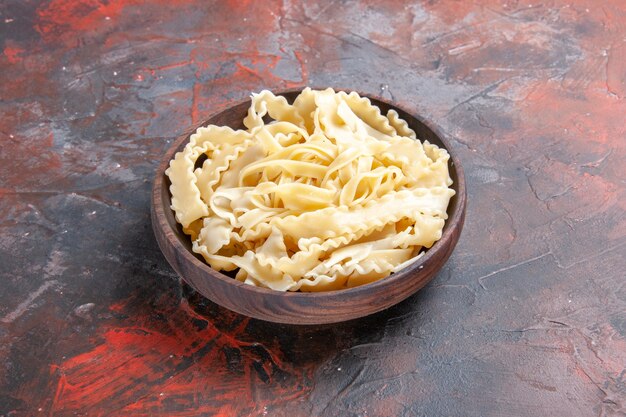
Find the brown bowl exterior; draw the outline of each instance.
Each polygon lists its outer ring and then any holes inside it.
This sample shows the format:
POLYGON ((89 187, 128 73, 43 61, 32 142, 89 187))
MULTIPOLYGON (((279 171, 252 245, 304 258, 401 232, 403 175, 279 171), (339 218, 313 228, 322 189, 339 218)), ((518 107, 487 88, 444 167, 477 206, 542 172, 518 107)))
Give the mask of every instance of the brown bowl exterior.
MULTIPOLYGON (((160 248, 168 261, 181 278, 197 291, 214 302, 233 311, 255 318, 272 322, 294 324, 319 324, 340 322, 369 315, 399 303, 423 287, 431 280, 448 259, 459 239, 464 222, 466 203, 466 188, 462 167, 444 136, 421 119, 382 99, 365 94, 360 94, 367 97, 385 113, 391 108, 395 109, 416 133, 421 140, 427 140, 448 150, 450 154, 450 172, 456 194, 451 200, 448 209, 449 217, 445 225, 442 237, 419 260, 403 270, 375 282, 358 287, 343 290, 311 293, 303 292, 281 292, 242 283, 213 269, 191 250, 191 241, 176 221, 170 206, 169 178, 164 173, 176 152, 182 150, 197 127, 212 124, 229 126, 234 129, 243 128, 242 122, 251 101, 246 100, 211 116, 202 124, 194 127, 178 138, 164 156, 157 170, 153 186, 151 210, 152 226, 160 248)), ((292 90, 278 94, 285 96, 291 102, 301 92, 292 90)))

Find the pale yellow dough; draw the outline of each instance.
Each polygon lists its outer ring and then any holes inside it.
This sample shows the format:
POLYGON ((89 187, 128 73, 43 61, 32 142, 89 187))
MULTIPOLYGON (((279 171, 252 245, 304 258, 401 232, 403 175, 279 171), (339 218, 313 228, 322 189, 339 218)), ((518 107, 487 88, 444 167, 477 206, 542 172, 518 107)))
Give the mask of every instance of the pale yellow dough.
POLYGON ((247 130, 236 130, 212 125, 198 128, 182 152, 177 153, 166 172, 171 182, 172 208, 178 221, 193 241, 193 250, 202 256, 211 267, 225 271, 238 270, 235 278, 248 284, 284 291, 324 291, 353 287, 380 279, 409 265, 441 237, 449 201, 454 194, 448 170, 449 153, 435 145, 417 140, 415 132, 392 109, 385 115, 366 98, 329 89, 321 91, 306 88, 292 104, 268 91, 252 95, 251 105, 244 120, 247 130), (194 169, 197 160, 203 153, 207 157, 201 167, 194 169), (269 123, 264 122, 264 115, 273 120, 269 123))

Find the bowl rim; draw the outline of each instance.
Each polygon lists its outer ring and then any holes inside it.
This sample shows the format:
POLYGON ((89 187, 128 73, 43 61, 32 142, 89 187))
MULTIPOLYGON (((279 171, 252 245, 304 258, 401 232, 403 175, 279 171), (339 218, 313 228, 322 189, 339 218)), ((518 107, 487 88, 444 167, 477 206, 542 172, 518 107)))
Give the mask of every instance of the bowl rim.
MULTIPOLYGON (((185 261, 193 264, 212 279, 218 279, 228 284, 261 296, 276 296, 307 300, 322 299, 343 298, 347 295, 358 297, 361 293, 366 294, 381 288, 392 285, 397 281, 407 278, 411 275, 417 275, 431 259, 437 255, 440 249, 445 249, 448 240, 454 239, 453 234, 454 230, 445 226, 452 224, 462 228, 464 221, 467 197, 464 170, 457 156, 451 148, 451 142, 441 129, 424 119, 421 115, 417 115, 403 107, 377 95, 350 89, 333 87, 334 90, 348 92, 355 91, 362 97, 376 100, 392 108, 400 110, 410 115, 434 133, 442 143, 450 156, 449 164, 453 165, 457 175, 457 181, 452 187, 456 193, 457 202, 455 211, 450 213, 443 230, 442 237, 438 240, 415 262, 398 272, 373 282, 355 287, 336 290, 304 292, 300 291, 281 291, 250 285, 230 277, 212 268, 205 262, 199 259, 183 245, 177 236, 172 237, 166 233, 166 238, 169 244, 173 246, 176 251, 183 256, 185 261)), ((163 227, 172 228, 166 218, 162 195, 161 191, 165 181, 165 172, 174 156, 183 143, 188 141, 190 136, 200 127, 205 126, 210 119, 229 109, 250 102, 250 97, 219 106, 202 118, 203 121, 192 126, 174 140, 168 147, 157 167, 152 187, 151 205, 154 211, 153 222, 158 221, 163 227)), ((275 95, 279 96, 301 92, 306 86, 299 88, 279 90, 275 95)), ((194 287, 191 283, 176 271, 183 280, 194 287)), ((311 86, 313 90, 326 89, 311 86)))

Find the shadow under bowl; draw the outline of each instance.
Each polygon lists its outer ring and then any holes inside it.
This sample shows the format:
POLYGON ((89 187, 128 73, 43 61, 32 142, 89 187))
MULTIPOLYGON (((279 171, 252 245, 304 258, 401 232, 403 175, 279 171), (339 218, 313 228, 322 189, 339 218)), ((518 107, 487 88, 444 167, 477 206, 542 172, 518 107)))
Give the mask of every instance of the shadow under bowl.
MULTIPOLYGON (((380 98, 365 94, 360 95, 367 97, 385 113, 394 108, 416 133, 419 139, 428 141, 446 149, 450 155, 449 170, 453 183, 452 187, 456 192, 448 207, 448 218, 444 227, 442 237, 417 261, 408 267, 383 279, 358 287, 334 291, 320 292, 282 292, 245 284, 213 269, 198 255, 191 251, 191 238, 183 232, 171 209, 170 181, 165 172, 176 152, 181 151, 197 128, 211 124, 228 126, 234 129, 244 128, 242 121, 250 104, 249 99, 218 112, 177 138, 165 154, 157 170, 152 191, 151 212, 152 226, 160 248, 169 263, 185 282, 201 294, 216 303, 231 310, 255 318, 272 322, 294 324, 321 324, 345 321, 369 315, 401 302, 430 282, 448 259, 459 239, 464 223, 466 203, 466 190, 463 170, 448 141, 438 130, 430 126, 422 119, 380 98)), ((301 91, 290 90, 279 94, 286 97, 290 103, 301 91)))

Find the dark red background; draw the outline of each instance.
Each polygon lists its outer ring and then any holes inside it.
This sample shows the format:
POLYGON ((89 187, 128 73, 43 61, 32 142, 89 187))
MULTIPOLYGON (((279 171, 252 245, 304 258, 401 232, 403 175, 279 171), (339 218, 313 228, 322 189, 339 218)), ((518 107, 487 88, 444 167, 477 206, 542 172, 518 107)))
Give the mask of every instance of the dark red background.
POLYGON ((335 1, 331 2, 247 1, 7 0, 0 5, 0 416, 56 415, 171 416, 219 415, 320 416, 503 416, 595 416, 626 415, 626 189, 626 3, 622 1, 335 1), (386 97, 432 121, 451 136, 468 176, 469 203, 466 227, 452 259, 428 287, 394 308, 362 320, 325 327, 289 327, 251 320, 208 303, 182 286, 159 252, 149 224, 149 191, 156 164, 173 137, 218 108, 263 88, 276 90, 307 85, 346 87, 386 97))

